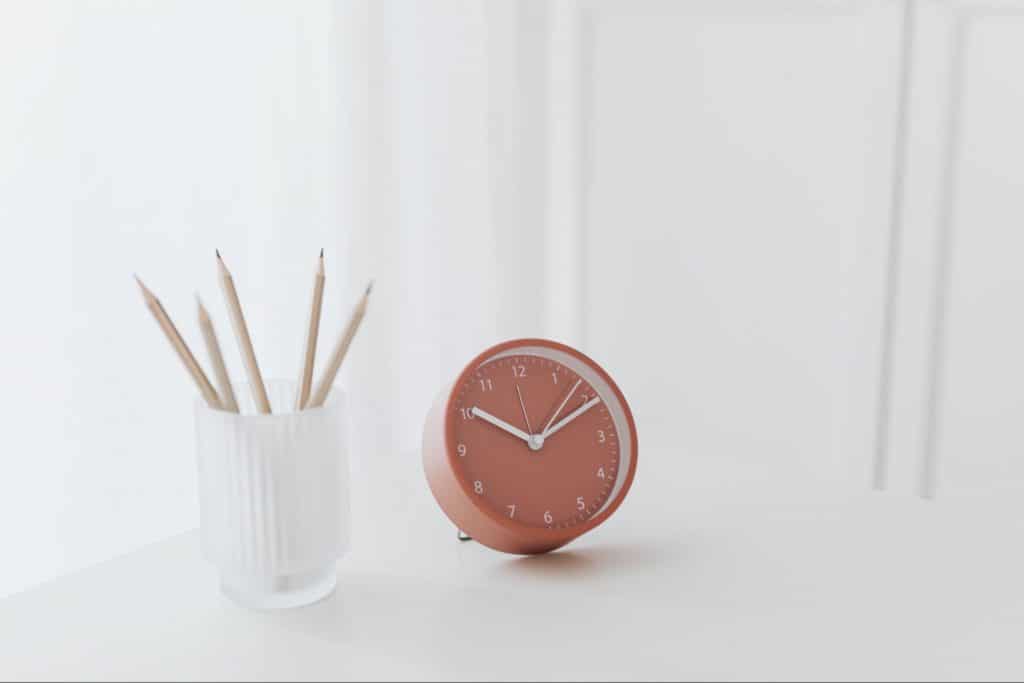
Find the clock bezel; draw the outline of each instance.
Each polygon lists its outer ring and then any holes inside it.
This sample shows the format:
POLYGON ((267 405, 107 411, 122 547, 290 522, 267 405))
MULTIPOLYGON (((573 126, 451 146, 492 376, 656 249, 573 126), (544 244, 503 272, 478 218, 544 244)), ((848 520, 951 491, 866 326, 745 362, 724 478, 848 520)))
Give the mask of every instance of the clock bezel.
MULTIPOLYGON (((489 521, 500 526, 505 533, 519 538, 530 547, 544 548, 536 552, 557 548, 597 527, 615 513, 630 490, 635 476, 638 457, 637 431, 632 413, 623 393, 607 372, 592 358, 572 347, 551 340, 536 338, 523 338, 500 343, 486 349, 471 360, 460 373, 448 392, 444 410, 444 450, 448 465, 462 495, 478 513, 486 516, 489 521), (482 365, 491 360, 508 355, 516 348, 539 347, 562 353, 573 358, 594 372, 614 395, 621 408, 629 435, 630 461, 623 475, 621 467, 618 473, 623 478, 617 494, 606 503, 600 511, 582 523, 563 528, 550 528, 528 525, 509 519, 478 498, 469 482, 462 474, 456 447, 455 403, 457 390, 482 365)), ((472 536, 473 529, 463 529, 472 536)), ((477 539, 487 545, 487 539, 477 539)))

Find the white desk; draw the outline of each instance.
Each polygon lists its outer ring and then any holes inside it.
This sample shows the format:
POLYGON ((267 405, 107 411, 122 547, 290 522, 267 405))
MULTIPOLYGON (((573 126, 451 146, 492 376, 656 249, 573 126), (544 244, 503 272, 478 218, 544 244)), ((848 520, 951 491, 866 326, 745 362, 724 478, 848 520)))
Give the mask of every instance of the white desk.
MULTIPOLYGON (((805 482, 780 489, 751 467, 693 458, 683 467, 691 476, 673 485, 640 475, 631 497, 610 524, 555 555, 525 559, 499 555, 472 543, 461 544, 433 506, 418 471, 394 485, 394 506, 357 528, 353 553, 339 564, 340 590, 324 603, 291 612, 261 613, 242 610, 220 596, 213 570, 199 555, 196 533, 189 533, 0 601, 0 678, 556 679, 578 678, 1019 678, 1024 675, 1024 556, 1019 508, 1014 522, 1007 510, 941 502, 933 504, 870 493, 842 493, 805 482)), ((357 498, 357 511, 367 515, 377 508, 357 498)))

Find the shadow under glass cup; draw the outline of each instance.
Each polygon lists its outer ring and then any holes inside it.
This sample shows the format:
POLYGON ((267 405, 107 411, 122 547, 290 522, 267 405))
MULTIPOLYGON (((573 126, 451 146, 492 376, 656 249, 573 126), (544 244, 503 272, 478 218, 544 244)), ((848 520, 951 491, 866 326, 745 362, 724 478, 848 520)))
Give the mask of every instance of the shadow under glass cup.
POLYGON ((332 391, 323 407, 293 412, 296 382, 276 380, 266 383, 273 415, 257 414, 248 386, 236 387, 240 414, 211 409, 203 401, 197 401, 195 411, 200 498, 201 538, 204 555, 218 567, 223 592, 238 604, 259 609, 275 609, 308 605, 330 595, 336 586, 336 561, 347 551, 350 539, 348 473, 344 396, 338 388, 332 391))

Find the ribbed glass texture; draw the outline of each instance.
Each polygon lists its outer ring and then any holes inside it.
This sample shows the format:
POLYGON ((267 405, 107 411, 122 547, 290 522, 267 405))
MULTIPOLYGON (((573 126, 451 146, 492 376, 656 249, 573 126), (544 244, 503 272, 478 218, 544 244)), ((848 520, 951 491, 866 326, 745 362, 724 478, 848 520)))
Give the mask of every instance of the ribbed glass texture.
POLYGON ((255 414, 248 386, 236 387, 241 414, 209 409, 203 402, 196 405, 196 424, 202 544, 204 553, 220 570, 224 584, 234 584, 234 594, 241 590, 269 593, 295 587, 295 576, 326 573, 347 549, 349 538, 349 502, 344 397, 339 390, 332 391, 325 406, 293 413, 295 382, 273 381, 266 384, 274 414, 255 414))

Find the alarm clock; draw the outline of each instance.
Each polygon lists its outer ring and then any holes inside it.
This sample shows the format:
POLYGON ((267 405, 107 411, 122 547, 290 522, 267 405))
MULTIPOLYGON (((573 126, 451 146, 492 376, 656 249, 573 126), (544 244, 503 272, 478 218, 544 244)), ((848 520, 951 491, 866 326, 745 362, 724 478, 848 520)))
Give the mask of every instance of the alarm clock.
POLYGON ((508 553, 535 554, 552 551, 600 525, 618 509, 630 489, 636 472, 638 448, 636 427, 625 397, 608 374, 594 361, 574 348, 547 339, 524 339, 505 342, 489 348, 470 361, 450 386, 441 391, 427 416, 423 435, 423 464, 430 489, 446 516, 466 535, 485 546, 508 553))

